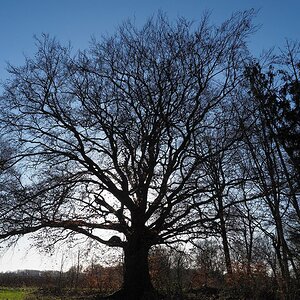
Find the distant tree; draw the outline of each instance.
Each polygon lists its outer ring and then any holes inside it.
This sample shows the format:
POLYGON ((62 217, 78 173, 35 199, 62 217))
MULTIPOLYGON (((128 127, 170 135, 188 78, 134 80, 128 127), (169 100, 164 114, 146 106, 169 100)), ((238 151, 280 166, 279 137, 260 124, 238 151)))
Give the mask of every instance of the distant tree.
POLYGON ((245 176, 239 171, 238 166, 240 158, 238 150, 240 146, 239 143, 242 137, 236 115, 231 111, 226 111, 224 108, 224 113, 220 116, 222 127, 217 134, 206 138, 203 142, 206 146, 210 155, 208 159, 204 162, 203 167, 207 174, 207 184, 211 189, 211 194, 210 213, 214 212, 215 216, 210 226, 210 235, 220 237, 222 242, 223 250, 227 273, 232 274, 232 264, 230 250, 230 231, 235 230, 234 224, 236 217, 232 217, 232 210, 235 204, 241 202, 241 198, 236 196, 237 192, 241 183, 245 181, 245 176))
POLYGON ((287 42, 286 47, 283 51, 280 57, 280 68, 278 72, 281 77, 280 88, 277 94, 278 96, 272 107, 278 110, 278 116, 277 120, 278 124, 278 135, 283 146, 289 156, 297 174, 298 183, 300 186, 300 110, 300 42, 287 42))
POLYGON ((259 226, 272 241, 280 269, 283 293, 288 300, 292 297, 291 274, 292 268, 299 280, 299 273, 289 239, 292 231, 292 237, 297 239, 297 234, 293 236, 300 224, 299 189, 299 140, 300 134, 299 111, 300 87, 298 79, 299 75, 299 45, 288 43, 287 50, 268 64, 266 68, 256 62, 247 68, 250 90, 249 94, 252 98, 252 121, 252 133, 245 134, 245 139, 252 162, 252 173, 257 176, 253 183, 261 193, 261 199, 267 204, 264 212, 266 221, 259 226))
POLYGON ((7 238, 45 230, 60 230, 54 238, 72 237, 72 234, 81 234, 109 246, 122 248, 124 252, 124 276, 123 289, 118 294, 121 299, 151 299, 155 298, 149 274, 148 253, 152 245, 188 240, 188 235, 214 217, 205 208, 214 198, 204 167, 205 162, 226 149, 231 142, 225 143, 220 147, 209 150, 204 142, 207 136, 217 136, 223 125, 218 115, 225 113, 236 99, 236 93, 243 75, 243 67, 248 55, 246 40, 253 30, 251 23, 253 11, 236 14, 219 26, 211 26, 205 16, 198 26, 182 18, 172 24, 162 15, 150 20, 140 30, 129 22, 124 23, 113 37, 104 38, 101 42, 93 41, 90 49, 72 57, 70 48, 62 46, 54 39, 44 36, 37 40, 37 52, 33 58, 27 58, 24 67, 9 66, 11 77, 5 87, 5 92, 1 99, 1 134, 15 146, 16 154, 11 159, 22 176, 23 191, 8 201, 1 197, 0 238, 7 238))
POLYGON ((149 264, 151 277, 153 284, 157 289, 166 293, 169 295, 173 292, 172 264, 171 259, 171 251, 169 251, 165 247, 157 246, 150 250, 149 260, 149 264))
POLYGON ((93 263, 87 267, 84 271, 84 276, 86 283, 87 287, 92 289, 96 289, 102 294, 106 294, 116 290, 121 286, 122 265, 118 265, 110 267, 105 267, 101 265, 93 263))
POLYGON ((207 240, 198 241, 195 250, 196 255, 195 259, 195 263, 196 263, 195 267, 198 272, 198 278, 197 278, 200 282, 201 286, 209 286, 210 282, 223 276, 223 275, 227 270, 226 265, 225 258, 222 252, 224 249, 223 245, 216 239, 205 239, 207 240))

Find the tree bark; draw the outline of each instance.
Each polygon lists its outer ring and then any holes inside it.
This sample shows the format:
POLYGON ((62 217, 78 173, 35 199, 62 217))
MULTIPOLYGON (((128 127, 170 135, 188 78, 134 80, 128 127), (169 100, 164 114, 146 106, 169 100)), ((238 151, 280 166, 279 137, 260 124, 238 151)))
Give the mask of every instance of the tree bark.
POLYGON ((291 299, 291 280, 289 267, 288 248, 285 237, 284 232, 282 221, 280 216, 279 209, 277 209, 275 216, 275 220, 277 235, 278 242, 277 248, 276 250, 278 259, 280 266, 282 278, 282 287, 284 298, 288 300, 291 299))
POLYGON ((142 230, 133 231, 135 232, 128 238, 126 245, 124 247, 124 266, 123 283, 122 290, 118 292, 118 296, 112 299, 137 300, 151 300, 158 299, 158 294, 155 290, 152 284, 149 271, 148 256, 151 245, 147 238, 147 236, 142 230))
POLYGON ((224 208, 223 203, 222 196, 218 196, 219 215, 220 221, 220 227, 222 242, 224 255, 227 274, 231 275, 232 273, 232 268, 230 252, 228 239, 227 235, 227 231, 224 213, 224 208))
POLYGON ((225 221, 222 217, 221 220, 221 233, 223 248, 225 260, 226 270, 227 270, 227 274, 231 275, 232 273, 232 267, 230 254, 229 245, 228 241, 226 228, 225 225, 225 221))

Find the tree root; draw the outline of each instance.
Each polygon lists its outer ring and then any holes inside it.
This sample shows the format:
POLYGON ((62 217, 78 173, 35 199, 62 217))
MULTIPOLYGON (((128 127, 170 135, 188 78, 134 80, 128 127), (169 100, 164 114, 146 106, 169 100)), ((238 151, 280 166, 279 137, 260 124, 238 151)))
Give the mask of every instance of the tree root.
MULTIPOLYGON (((97 297, 93 300, 133 300, 132 295, 126 292, 126 291, 122 289, 112 294, 105 297, 101 297, 97 298, 97 297)), ((136 299, 136 295, 134 299, 135 300, 161 300, 166 299, 161 295, 154 289, 152 290, 146 291, 136 299)))

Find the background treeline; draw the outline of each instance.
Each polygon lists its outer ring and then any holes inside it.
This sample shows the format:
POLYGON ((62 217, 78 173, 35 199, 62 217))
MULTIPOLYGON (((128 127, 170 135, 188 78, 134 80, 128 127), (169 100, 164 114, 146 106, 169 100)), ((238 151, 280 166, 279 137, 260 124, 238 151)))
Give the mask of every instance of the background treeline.
MULTIPOLYGON (((158 247, 152 250, 149 260, 151 278, 154 286, 162 295, 166 295, 167 299, 217 299, 257 299, 284 299, 287 295, 282 293, 282 278, 278 273, 273 273, 273 267, 279 268, 274 259, 271 265, 269 260, 270 256, 276 257, 269 250, 260 254, 250 266, 243 258, 241 247, 232 248, 232 256, 234 261, 231 274, 226 273, 226 264, 221 243, 216 238, 199 242, 193 249, 179 251, 163 247, 158 247)), ((38 287, 37 295, 56 296, 76 295, 80 296, 84 295, 93 299, 94 295, 108 295, 119 289, 122 285, 123 268, 122 263, 109 267, 94 263, 84 267, 79 262, 67 271, 45 271, 25 270, 14 272, 0 273, 0 286, 13 287, 38 287)), ((290 299, 296 299, 299 295, 299 283, 295 276, 291 276, 289 295, 290 299)))

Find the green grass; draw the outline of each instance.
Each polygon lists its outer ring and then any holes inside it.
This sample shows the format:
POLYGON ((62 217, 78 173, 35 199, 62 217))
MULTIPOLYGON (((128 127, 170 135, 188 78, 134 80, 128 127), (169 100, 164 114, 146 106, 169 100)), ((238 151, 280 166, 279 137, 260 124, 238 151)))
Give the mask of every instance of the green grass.
POLYGON ((31 292, 30 290, 14 288, 0 288, 0 300, 24 300, 26 296, 27 295, 31 292))
POLYGON ((47 291, 46 289, 46 292, 37 288, 32 287, 22 288, 4 287, 0 287, 0 300, 57 300, 66 299, 70 300, 72 299, 74 300, 78 298, 83 299, 82 297, 84 297, 84 293, 74 293, 68 293, 71 291, 65 290, 59 297, 55 291, 47 291))

